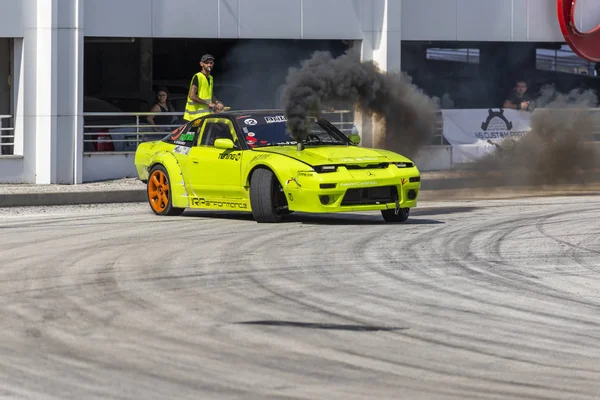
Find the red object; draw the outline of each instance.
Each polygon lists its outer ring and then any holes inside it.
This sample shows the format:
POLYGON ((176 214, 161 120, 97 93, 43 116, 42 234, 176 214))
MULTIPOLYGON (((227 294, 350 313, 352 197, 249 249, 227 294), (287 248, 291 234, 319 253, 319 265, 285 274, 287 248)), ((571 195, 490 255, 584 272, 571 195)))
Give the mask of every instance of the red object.
MULTIPOLYGON (((112 141, 112 138, 110 134, 106 134, 102 133, 95 136, 95 138, 96 142, 93 143, 95 151, 115 151, 114 145, 112 141)), ((106 129, 101 131, 102 132, 110 132, 106 129)))
POLYGON ((590 32, 584 33, 577 29, 575 23, 575 8, 577 0, 557 0, 558 21, 563 35, 567 43, 576 54, 585 59, 594 62, 600 62, 600 24, 590 32))

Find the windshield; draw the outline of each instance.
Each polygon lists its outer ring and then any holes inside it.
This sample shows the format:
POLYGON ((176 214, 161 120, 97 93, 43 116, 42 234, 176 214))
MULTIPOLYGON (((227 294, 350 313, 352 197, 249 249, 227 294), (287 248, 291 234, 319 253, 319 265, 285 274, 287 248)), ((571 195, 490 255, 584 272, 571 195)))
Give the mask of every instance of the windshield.
MULTIPOLYGON (((246 142, 251 148, 270 146, 294 145, 298 143, 291 135, 287 128, 287 120, 284 115, 245 115, 237 117, 236 122, 243 135, 246 142)), ((332 126, 324 121, 318 121, 312 120, 310 127, 310 133, 307 138, 302 142, 306 145, 347 145, 348 143, 343 134, 339 132, 332 126)))

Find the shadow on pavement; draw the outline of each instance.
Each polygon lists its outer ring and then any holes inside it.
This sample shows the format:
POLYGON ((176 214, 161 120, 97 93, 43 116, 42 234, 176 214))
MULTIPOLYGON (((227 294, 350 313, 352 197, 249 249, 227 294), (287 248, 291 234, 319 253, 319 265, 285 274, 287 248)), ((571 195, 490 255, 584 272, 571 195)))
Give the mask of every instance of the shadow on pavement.
MULTIPOLYGON (((300 213, 295 213, 287 215, 277 224, 298 223, 310 225, 419 225, 442 224, 445 222, 430 219, 414 218, 412 215, 413 211, 411 209, 411 215, 407 221, 403 223, 393 223, 385 222, 380 214, 371 214, 371 215, 351 213, 320 214, 300 213)), ((248 213, 202 211, 193 210, 184 212, 183 217, 192 217, 210 219, 254 221, 252 214, 248 213)), ((443 212, 438 213, 443 215, 443 212)))
POLYGON ((411 209, 410 216, 419 216, 442 215, 446 215, 458 213, 465 213, 475 211, 481 207, 463 206, 456 206, 452 207, 435 207, 427 208, 427 207, 411 209))
POLYGON ((408 220, 402 223, 394 223, 386 222, 380 214, 366 215, 349 214, 344 213, 334 215, 330 214, 295 214, 288 216, 289 222, 296 222, 308 225, 384 225, 388 226, 393 225, 422 225, 443 224, 446 222, 428 219, 414 218, 411 209, 411 214, 408 219, 408 220))
POLYGON ((388 327, 367 325, 349 324, 316 323, 289 321, 260 320, 258 321, 252 321, 236 322, 236 324, 241 325, 273 326, 303 328, 309 329, 332 330, 354 331, 359 332, 393 331, 410 329, 405 327, 388 327))

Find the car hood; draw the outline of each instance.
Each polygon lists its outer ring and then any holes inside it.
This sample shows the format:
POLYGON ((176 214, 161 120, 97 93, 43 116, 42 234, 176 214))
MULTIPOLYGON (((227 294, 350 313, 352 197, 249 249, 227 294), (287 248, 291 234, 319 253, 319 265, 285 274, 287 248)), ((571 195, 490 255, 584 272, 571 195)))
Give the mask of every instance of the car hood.
POLYGON ((343 164, 347 165, 356 164, 366 164, 386 162, 411 162, 409 159, 401 155, 387 150, 375 149, 352 146, 324 146, 314 147, 310 146, 306 147, 302 151, 298 151, 296 146, 278 146, 253 149, 253 151, 278 154, 296 159, 312 166, 332 164, 343 164))

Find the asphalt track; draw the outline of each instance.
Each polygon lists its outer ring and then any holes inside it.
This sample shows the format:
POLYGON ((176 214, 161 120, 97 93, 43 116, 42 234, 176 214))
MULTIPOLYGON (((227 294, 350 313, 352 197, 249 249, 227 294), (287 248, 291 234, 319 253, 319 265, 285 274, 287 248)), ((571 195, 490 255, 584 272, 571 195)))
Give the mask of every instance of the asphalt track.
POLYGON ((580 196, 495 200, 422 202, 405 225, 386 225, 377 213, 324 216, 293 215, 291 222, 274 225, 257 224, 247 217, 216 213, 187 213, 180 217, 154 217, 145 204, 0 209, 0 398, 89 399, 313 399, 317 398, 488 399, 595 399, 600 398, 600 197, 580 196))

